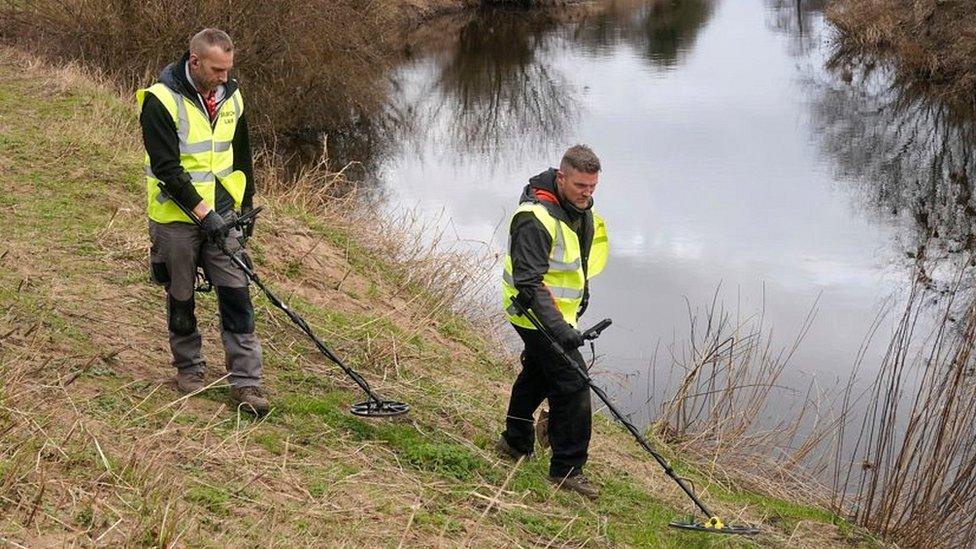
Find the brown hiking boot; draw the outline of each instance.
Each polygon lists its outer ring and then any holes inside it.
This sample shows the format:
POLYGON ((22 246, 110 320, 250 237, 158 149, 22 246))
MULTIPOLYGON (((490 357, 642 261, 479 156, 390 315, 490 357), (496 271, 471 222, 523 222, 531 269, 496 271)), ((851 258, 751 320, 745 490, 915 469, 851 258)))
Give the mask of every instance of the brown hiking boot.
POLYGON ((588 478, 582 474, 566 477, 556 477, 550 476, 549 479, 552 483, 556 484, 558 489, 566 490, 575 492, 591 500, 597 499, 600 493, 600 488, 590 482, 588 478))
POLYGON ((178 371, 176 378, 177 388, 179 392, 185 395, 197 392, 204 388, 204 373, 201 371, 188 372, 178 371))
POLYGON ((260 416, 266 414, 269 409, 269 403, 259 386, 246 386, 239 388, 232 387, 230 393, 231 402, 237 407, 249 413, 260 416))
POLYGON ((504 458, 516 461, 521 458, 530 459, 532 458, 532 454, 523 454, 509 444, 505 438, 501 435, 495 446, 496 451, 504 458))
POLYGON ((535 426, 536 438, 541 448, 546 448, 550 447, 549 428, 549 410, 541 410, 539 418, 536 422, 535 426))

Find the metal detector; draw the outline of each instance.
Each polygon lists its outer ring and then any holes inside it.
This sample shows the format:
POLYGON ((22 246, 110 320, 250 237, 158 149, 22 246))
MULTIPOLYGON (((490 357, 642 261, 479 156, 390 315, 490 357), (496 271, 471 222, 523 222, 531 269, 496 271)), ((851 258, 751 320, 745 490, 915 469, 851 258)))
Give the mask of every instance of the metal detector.
MULTIPOLYGON (((524 294, 520 293, 511 300, 514 311, 527 318, 545 337, 555 352, 581 375, 589 387, 605 404, 614 418, 626 428, 643 448, 653 457, 664 470, 665 474, 677 483, 678 485, 707 519, 703 522, 697 520, 692 516, 685 521, 671 521, 668 526, 680 529, 723 534, 754 535, 760 533, 759 529, 750 525, 738 525, 726 524, 707 508, 688 485, 690 481, 677 475, 665 458, 654 449, 650 443, 642 434, 616 407, 602 389, 595 384, 584 366, 571 358, 562 346, 550 332, 529 309, 528 305, 524 302, 524 294)), ((592 341, 598 338, 602 331, 611 325, 612 319, 604 319, 582 333, 583 340, 592 341)))
MULTIPOLYGON (((241 253, 243 246, 233 251, 227 249, 225 241, 215 243, 222 253, 228 256, 237 267, 242 270, 249 279, 262 290, 273 305, 285 312, 292 322, 310 338, 321 353, 337 365, 365 392, 369 399, 351 406, 350 410, 354 415, 366 417, 389 417, 403 415, 409 411, 409 405, 401 402, 385 400, 375 393, 365 379, 336 356, 327 345, 316 336, 306 321, 277 297, 263 282, 254 271, 248 258, 241 253)), ((259 207, 239 217, 231 226, 240 227, 253 222, 261 208, 259 207)), ((203 230, 202 224, 185 205, 170 197, 174 204, 198 227, 203 230)), ((165 192, 163 184, 159 183, 159 188, 165 192)))

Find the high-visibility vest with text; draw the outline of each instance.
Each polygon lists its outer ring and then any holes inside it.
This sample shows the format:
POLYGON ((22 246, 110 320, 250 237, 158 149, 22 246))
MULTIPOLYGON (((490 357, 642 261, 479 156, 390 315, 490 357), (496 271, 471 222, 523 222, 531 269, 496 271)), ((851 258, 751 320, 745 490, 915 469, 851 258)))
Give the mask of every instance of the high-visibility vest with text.
MULTIPOLYGON (((218 180, 233 199, 235 209, 240 207, 246 186, 246 175, 242 172, 233 170, 234 153, 232 144, 238 122, 243 114, 244 103, 239 89, 230 97, 222 102, 213 124, 206 112, 188 98, 161 83, 155 83, 150 88, 136 90, 136 101, 141 111, 147 93, 152 94, 160 101, 172 117, 178 133, 181 166, 189 175, 195 189, 208 205, 215 206, 216 185, 218 180)), ((147 151, 144 162, 147 190, 147 213, 149 218, 159 223, 191 222, 158 186, 159 180, 152 171, 149 156, 147 151)))

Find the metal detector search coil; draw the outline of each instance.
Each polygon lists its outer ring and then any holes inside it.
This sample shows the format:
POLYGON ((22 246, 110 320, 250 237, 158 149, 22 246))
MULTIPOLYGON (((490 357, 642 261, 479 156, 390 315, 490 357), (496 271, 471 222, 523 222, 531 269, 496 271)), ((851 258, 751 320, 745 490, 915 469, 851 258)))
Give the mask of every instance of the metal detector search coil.
POLYGON ((392 417, 406 414, 410 408, 407 404, 400 402, 388 401, 378 402, 370 400, 355 404, 350 409, 351 413, 358 416, 369 417, 392 417))
POLYGON ((713 516, 707 521, 703 523, 694 519, 694 517, 689 517, 684 521, 675 520, 669 523, 669 526, 678 529, 701 532, 728 535, 756 535, 760 533, 759 529, 750 525, 725 525, 717 516, 713 516))

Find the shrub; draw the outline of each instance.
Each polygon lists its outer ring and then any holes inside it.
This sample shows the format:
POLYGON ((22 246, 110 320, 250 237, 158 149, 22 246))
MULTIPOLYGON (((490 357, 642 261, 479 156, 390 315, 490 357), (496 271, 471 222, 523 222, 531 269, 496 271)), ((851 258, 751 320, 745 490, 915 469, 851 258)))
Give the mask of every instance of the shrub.
POLYGON ((361 114, 377 106, 385 91, 380 83, 385 68, 396 11, 393 1, 368 2, 359 0, 301 1, 240 0, 233 3, 215 0, 149 0, 141 3, 128 0, 33 0, 29 3, 9 0, 0 6, 0 39, 59 60, 76 60, 102 71, 126 90, 150 83, 167 63, 179 58, 193 34, 207 25, 225 29, 235 41, 237 76, 244 87, 248 101, 249 121, 263 131, 310 132, 354 124, 361 114))

